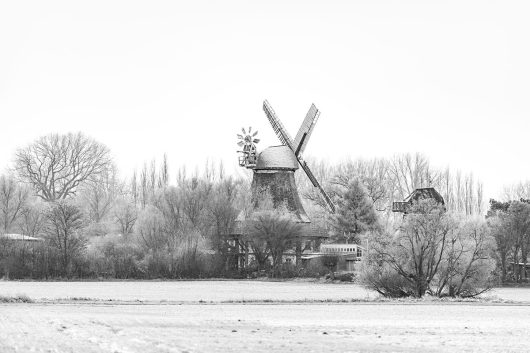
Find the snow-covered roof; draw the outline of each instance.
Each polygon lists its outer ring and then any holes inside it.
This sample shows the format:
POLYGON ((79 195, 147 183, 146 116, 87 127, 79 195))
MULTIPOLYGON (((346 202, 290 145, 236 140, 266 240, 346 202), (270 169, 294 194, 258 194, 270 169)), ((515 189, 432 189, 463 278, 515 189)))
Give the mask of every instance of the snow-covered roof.
POLYGON ((9 233, 10 234, 6 234, 0 235, 0 238, 16 241, 23 241, 36 242, 43 241, 43 239, 41 238, 33 237, 21 234, 9 233))
POLYGON ((416 201, 426 199, 433 199, 437 202, 443 205, 445 204, 442 196, 435 189, 431 187, 426 187, 428 188, 418 188, 413 191, 404 201, 405 202, 409 202, 416 201))
POLYGON ((272 146, 267 148, 260 153, 258 157, 255 169, 258 170, 276 170, 281 169, 290 170, 294 170, 298 169, 298 162, 293 152, 289 147, 284 145, 278 146, 272 146))

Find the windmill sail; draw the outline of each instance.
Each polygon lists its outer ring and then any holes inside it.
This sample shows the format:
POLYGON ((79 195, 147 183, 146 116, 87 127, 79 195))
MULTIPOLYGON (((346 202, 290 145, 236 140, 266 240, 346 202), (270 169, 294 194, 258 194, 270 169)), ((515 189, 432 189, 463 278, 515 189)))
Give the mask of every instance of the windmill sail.
POLYGON ((294 145, 295 149, 294 151, 296 156, 302 155, 316 123, 320 115, 320 111, 316 107, 314 104, 312 104, 298 132, 295 138, 294 145))
POLYGON ((314 187, 318 188, 332 212, 335 212, 335 206, 325 191, 309 168, 307 164, 304 160, 298 159, 299 162, 302 168, 305 172, 311 182, 314 186, 314 187))
POLYGON ((271 124, 275 132, 279 138, 281 142, 287 146, 294 152, 294 145, 293 141, 291 137, 283 125, 270 105, 266 99, 263 104, 263 108, 265 112, 267 117, 271 124))

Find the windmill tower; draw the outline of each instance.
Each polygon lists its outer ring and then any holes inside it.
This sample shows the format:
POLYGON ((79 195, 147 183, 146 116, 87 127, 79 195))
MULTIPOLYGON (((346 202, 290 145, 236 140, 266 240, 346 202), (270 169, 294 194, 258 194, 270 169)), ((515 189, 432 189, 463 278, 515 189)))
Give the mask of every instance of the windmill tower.
MULTIPOLYGON (((271 197, 273 203, 269 207, 275 208, 284 205, 295 221, 309 225, 311 222, 304 209, 298 191, 294 175, 296 171, 301 167, 313 185, 319 189, 331 211, 335 212, 335 207, 330 199, 302 157, 304 151, 320 114, 319 110, 312 104, 294 140, 291 137, 266 99, 263 106, 265 114, 282 144, 277 146, 272 146, 265 149, 258 154, 254 147, 253 152, 248 152, 251 147, 244 148, 240 161, 240 165, 249 169, 253 170, 253 178, 251 187, 252 193, 252 207, 258 208, 260 199, 267 196, 271 197)), ((308 233, 315 233, 314 227, 308 227, 308 233)))

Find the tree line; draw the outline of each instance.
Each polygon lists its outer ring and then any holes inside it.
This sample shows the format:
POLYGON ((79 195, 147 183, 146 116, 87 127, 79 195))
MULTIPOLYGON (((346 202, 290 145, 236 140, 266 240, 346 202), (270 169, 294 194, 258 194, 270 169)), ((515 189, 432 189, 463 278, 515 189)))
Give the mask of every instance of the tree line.
MULTIPOLYGON (((266 271, 274 276, 322 275, 330 271, 332 261, 324 259, 320 265, 302 269, 300 264, 284 265, 281 255, 289 248, 300 248, 301 230, 280 209, 273 212, 259 211, 245 229, 237 229, 237 216, 250 208, 250 177, 235 178, 226 173, 221 163, 206 162, 201 171, 178 168, 171 176, 167 158, 145 164, 128 179, 121 178, 107 147, 91 138, 79 133, 47 135, 16 151, 10 172, 0 178, 0 225, 4 234, 16 233, 43 240, 32 242, 18 242, 6 237, 0 238, 0 264, 3 275, 15 278, 48 278, 67 277, 90 278, 175 278, 232 276, 248 276, 250 272, 266 271), (238 269, 236 253, 242 248, 254 254, 253 265, 243 271, 238 269), (233 237, 238 231, 243 237, 233 237)), ((401 154, 388 159, 356 160, 334 164, 316 160, 311 161, 313 170, 337 206, 337 212, 331 215, 320 196, 300 172, 296 176, 305 208, 314 224, 326 230, 331 241, 359 243, 368 249, 359 281, 383 294, 392 296, 433 294, 457 296, 473 296, 491 287, 496 280, 525 281, 525 272, 509 263, 527 262, 528 242, 526 189, 524 184, 506 188, 506 195, 517 196, 517 200, 491 201, 486 219, 482 216, 485 212, 482 183, 471 175, 433 167, 426 156, 419 154, 401 154), (436 187, 447 202, 442 211, 438 205, 414 205, 416 211, 404 217, 391 212, 392 201, 401 201, 417 187, 436 187)))

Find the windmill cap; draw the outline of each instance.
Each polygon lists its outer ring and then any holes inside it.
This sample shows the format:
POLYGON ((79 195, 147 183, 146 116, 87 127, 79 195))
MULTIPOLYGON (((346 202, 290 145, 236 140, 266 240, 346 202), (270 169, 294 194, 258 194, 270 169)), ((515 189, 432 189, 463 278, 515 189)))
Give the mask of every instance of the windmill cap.
POLYGON ((277 146, 272 146, 267 148, 261 152, 258 156, 256 165, 255 170, 297 170, 299 166, 298 167, 298 162, 292 150, 288 146, 282 145, 277 146))

